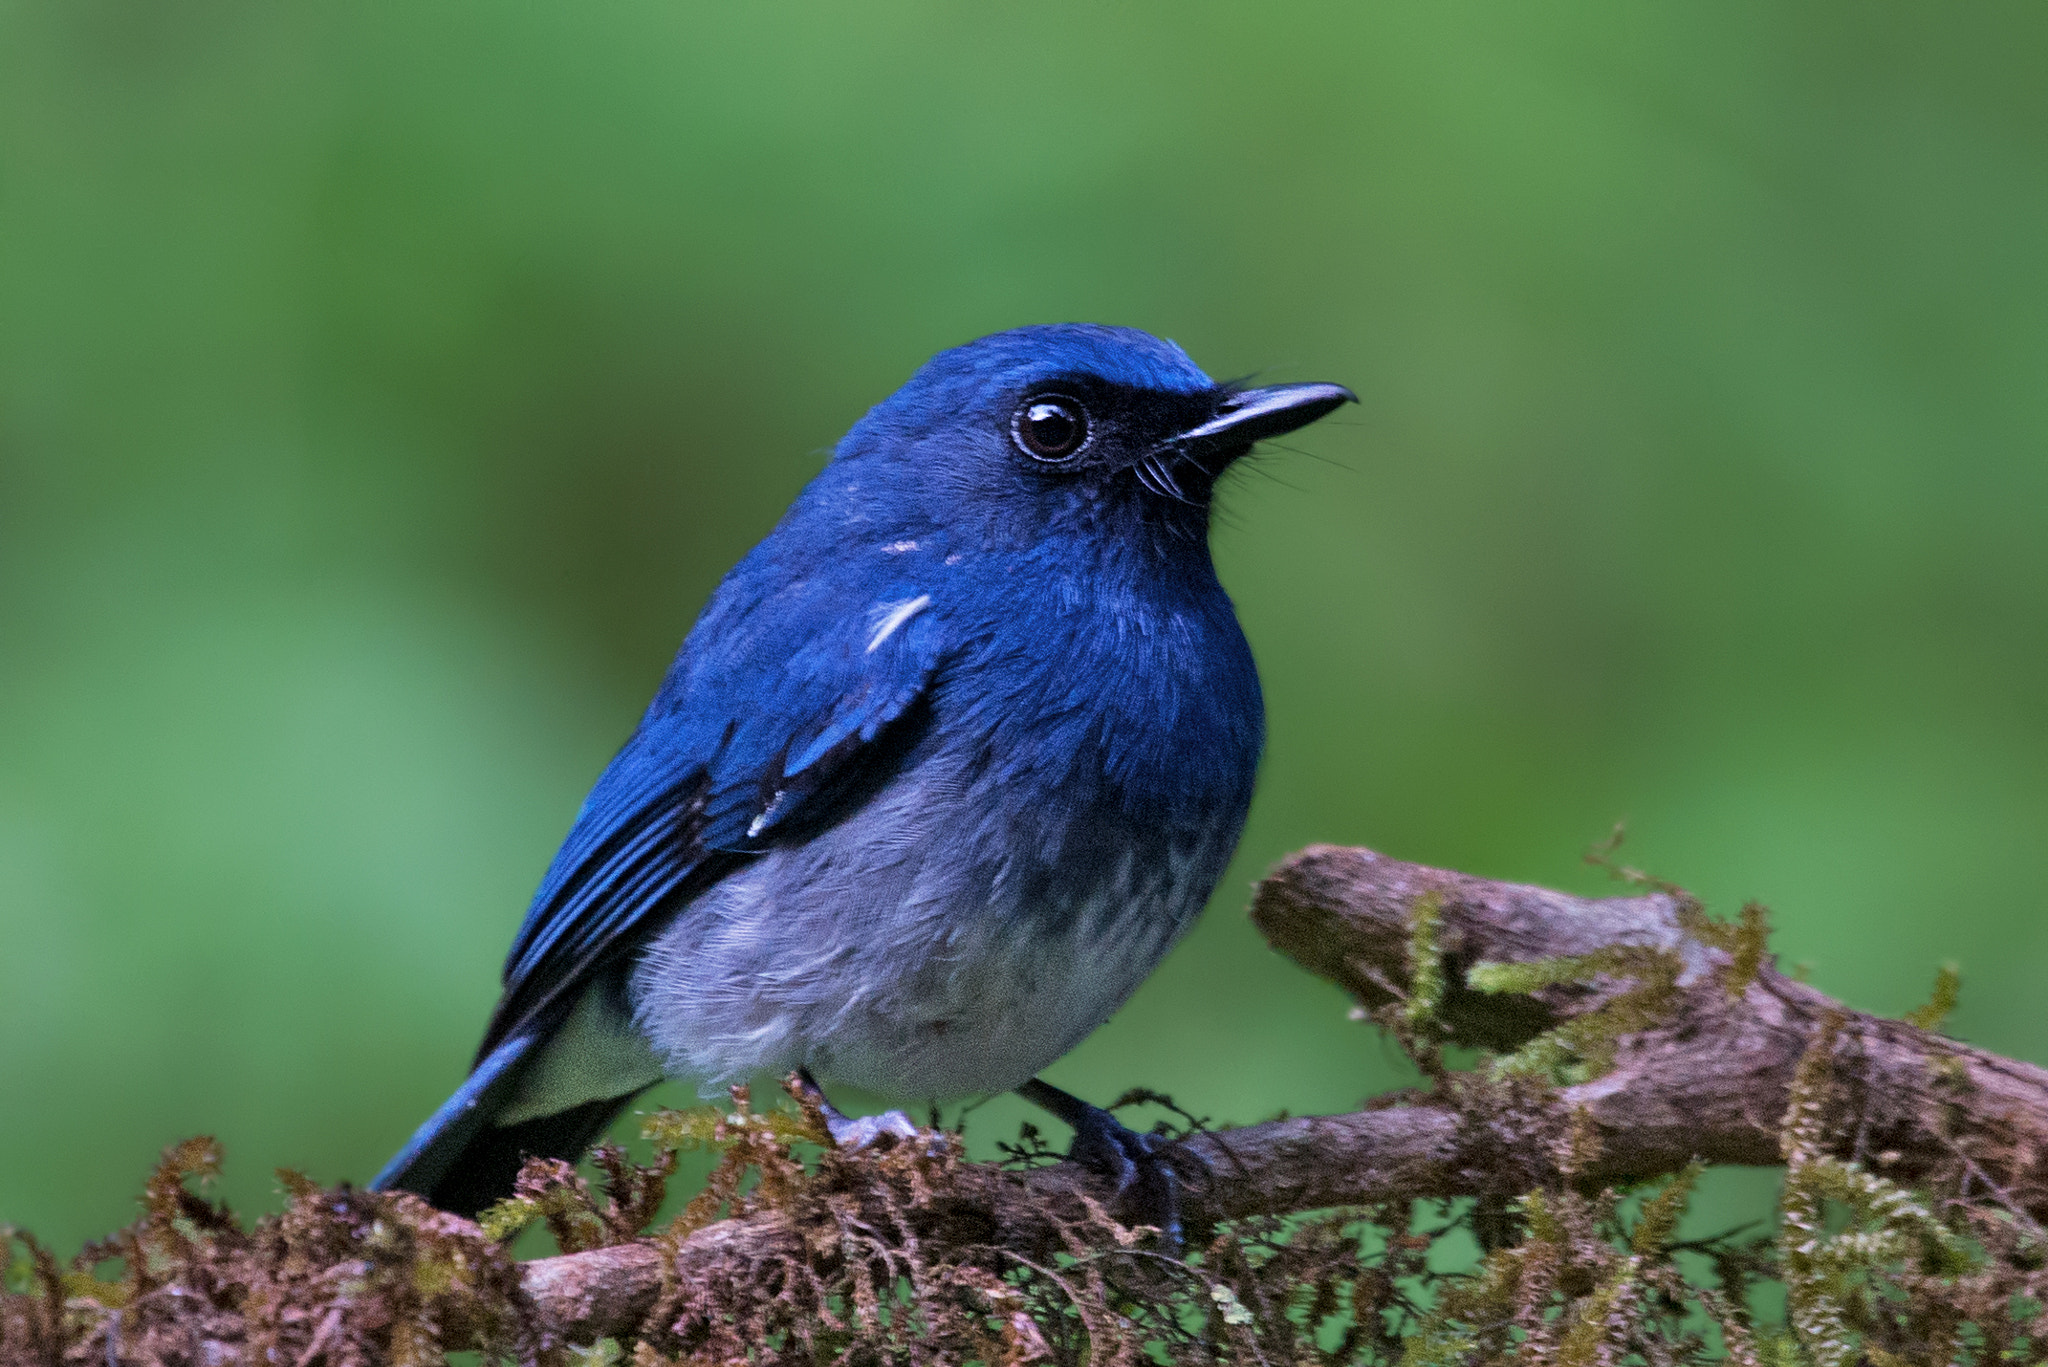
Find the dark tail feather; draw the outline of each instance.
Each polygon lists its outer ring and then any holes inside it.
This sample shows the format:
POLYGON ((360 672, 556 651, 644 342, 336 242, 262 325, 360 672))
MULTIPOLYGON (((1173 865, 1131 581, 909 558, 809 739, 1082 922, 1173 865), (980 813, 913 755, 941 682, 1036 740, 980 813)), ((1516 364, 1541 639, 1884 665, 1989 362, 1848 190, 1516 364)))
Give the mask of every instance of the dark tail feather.
POLYGON ((515 1178, 529 1157, 550 1157, 575 1162, 588 1151, 635 1095, 595 1099, 556 1113, 508 1125, 483 1128, 463 1149, 452 1166, 423 1195, 437 1208, 473 1218, 481 1210, 513 1193, 515 1178))
POLYGON ((539 1041, 535 1035, 510 1038, 491 1052, 447 1101, 420 1128, 370 1185, 372 1190, 405 1190, 418 1194, 438 1208, 469 1217, 512 1193, 517 1174, 526 1157, 539 1156, 577 1161, 637 1092, 589 1101, 552 1114, 501 1127, 490 1123, 515 1091, 520 1068, 539 1041))

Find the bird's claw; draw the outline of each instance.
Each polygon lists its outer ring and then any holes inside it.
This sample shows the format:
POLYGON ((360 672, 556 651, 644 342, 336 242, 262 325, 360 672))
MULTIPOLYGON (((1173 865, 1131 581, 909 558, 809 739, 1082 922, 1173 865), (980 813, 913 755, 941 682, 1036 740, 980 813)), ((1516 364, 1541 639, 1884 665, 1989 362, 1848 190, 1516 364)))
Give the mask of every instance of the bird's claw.
POLYGON ((1122 1218, 1158 1228, 1167 1251, 1178 1253, 1185 1239, 1181 1197, 1183 1182, 1166 1153, 1170 1141, 1159 1135, 1138 1133, 1123 1125, 1110 1112, 1090 1106, 1078 1120, 1068 1158, 1115 1183, 1114 1208, 1122 1218))
POLYGON ((918 1127, 901 1110, 893 1110, 877 1115, 849 1117, 834 1110, 826 1112, 826 1124, 834 1143, 842 1149, 865 1149, 886 1136, 898 1140, 914 1140, 918 1134, 918 1127))
MULTIPOLYGON (((891 1110, 879 1115, 850 1117, 841 1112, 828 1100, 819 1084, 807 1069, 798 1069, 786 1078, 785 1087, 793 1097, 822 1120, 834 1145, 843 1150, 860 1150, 869 1148, 886 1138, 893 1142, 916 1140, 921 1131, 902 1110, 891 1110)), ((932 1134, 931 1150, 935 1155, 944 1149, 945 1141, 942 1135, 932 1134)))

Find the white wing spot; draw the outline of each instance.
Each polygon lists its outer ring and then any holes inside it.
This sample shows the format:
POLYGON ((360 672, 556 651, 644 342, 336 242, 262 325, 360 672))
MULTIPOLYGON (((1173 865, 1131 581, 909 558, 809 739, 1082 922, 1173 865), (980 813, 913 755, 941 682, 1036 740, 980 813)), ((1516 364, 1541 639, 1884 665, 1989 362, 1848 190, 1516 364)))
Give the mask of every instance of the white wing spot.
POLYGON ((872 653, 903 625, 931 603, 930 594, 923 594, 913 599, 887 606, 886 612, 877 625, 866 646, 866 653, 872 653))
POLYGON ((758 837, 774 818, 787 795, 787 790, 777 790, 766 805, 763 811, 752 820, 747 831, 747 839, 758 837))

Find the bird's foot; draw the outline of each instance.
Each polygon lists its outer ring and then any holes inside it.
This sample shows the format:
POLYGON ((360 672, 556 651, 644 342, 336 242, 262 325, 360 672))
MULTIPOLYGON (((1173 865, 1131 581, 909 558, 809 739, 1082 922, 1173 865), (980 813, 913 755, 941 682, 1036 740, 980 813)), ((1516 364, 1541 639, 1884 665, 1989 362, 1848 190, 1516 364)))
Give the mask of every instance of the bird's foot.
POLYGON ((1184 1182, 1167 1153, 1172 1141, 1161 1135, 1139 1133, 1122 1124, 1112 1113, 1035 1080, 1018 1090, 1025 1098, 1046 1108, 1075 1130, 1067 1157, 1113 1182, 1116 1189, 1112 1210, 1130 1223, 1156 1226, 1166 1251, 1177 1254, 1185 1242, 1182 1194, 1184 1182))
POLYGON ((918 1128, 901 1110, 891 1110, 878 1115, 849 1117, 835 1111, 826 1113, 827 1126, 836 1144, 842 1148, 866 1148, 886 1136, 899 1140, 911 1140, 917 1138, 918 1128))
POLYGON ((1076 1128, 1068 1158, 1115 1182, 1115 1210, 1133 1223, 1157 1226, 1168 1251, 1179 1251, 1185 1238, 1181 1207, 1182 1180, 1163 1153, 1170 1141, 1162 1136, 1133 1131, 1104 1109, 1089 1106, 1076 1128))
POLYGON ((850 1117, 837 1109, 826 1097, 821 1087, 806 1068, 791 1075, 788 1085, 790 1092, 801 1103, 816 1110, 835 1145, 843 1149, 865 1149, 886 1137, 892 1141, 916 1139, 919 1127, 901 1110, 890 1110, 879 1115, 850 1117))

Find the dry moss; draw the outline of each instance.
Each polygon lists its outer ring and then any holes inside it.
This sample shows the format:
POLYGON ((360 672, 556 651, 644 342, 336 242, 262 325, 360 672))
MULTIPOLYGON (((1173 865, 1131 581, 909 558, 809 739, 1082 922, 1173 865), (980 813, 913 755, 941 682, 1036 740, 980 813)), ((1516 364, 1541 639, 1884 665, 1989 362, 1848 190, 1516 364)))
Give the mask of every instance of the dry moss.
MULTIPOLYGON (((950 1134, 851 1154, 825 1149, 804 1160, 817 1118, 788 1110, 760 1113, 740 1091, 731 1110, 658 1113, 647 1124, 659 1152, 650 1166, 601 1150, 595 1186, 561 1163, 530 1162, 515 1197, 488 1214, 486 1230, 432 1211, 413 1198, 324 1189, 290 1178, 288 1209, 247 1227, 191 1189, 216 1170, 219 1154, 206 1140, 174 1148, 150 1182, 144 1219, 63 1267, 25 1236, 13 1236, 24 1255, 4 1295, 0 1359, 8 1363, 438 1362, 444 1334, 458 1326, 495 1360, 667 1364, 1475 1362, 1514 1346, 1571 1353, 1555 1361, 1603 1361, 1604 1344, 1659 1344, 1659 1362, 1697 1359, 1705 1342, 1684 1320, 1703 1295, 1680 1278, 1666 1246, 1683 1199, 1681 1182, 1628 1223, 1619 1192, 1580 1196, 1568 1184, 1591 1133, 1579 1126, 1557 1140, 1560 1180, 1510 1209, 1510 1238, 1473 1277, 1457 1271, 1485 1213, 1474 1202, 1400 1201, 1300 1218, 1254 1218, 1214 1227, 1180 1257, 1090 1202, 1044 1214, 1043 1248, 996 1244, 973 1222, 988 1210, 991 1182, 1025 1190, 1017 1175, 967 1162, 950 1134), (544 1222, 566 1252, 641 1238, 680 1147, 713 1146, 721 1158, 708 1187, 655 1240, 672 1244, 718 1218, 775 1213, 803 1237, 692 1280, 672 1279, 633 1343, 551 1344, 524 1303, 503 1243, 527 1223, 544 1222)), ((1488 1124, 1504 1101, 1501 1085, 1470 1077, 1458 1087, 1488 1124)))
POLYGON ((0 1363, 15 1364, 91 1363, 94 1367, 232 1361, 407 1367, 443 1361, 441 1342, 458 1325, 500 1359, 536 1363, 543 1355, 542 1335, 518 1295, 517 1273, 505 1250, 468 1222, 434 1210, 413 1196, 322 1188, 293 1172, 279 1172, 289 1197, 284 1211, 246 1227, 229 1210, 192 1190, 217 1174, 221 1154, 212 1140, 188 1140, 168 1150, 145 1188, 143 1216, 132 1226, 85 1249, 64 1266, 21 1231, 5 1230, 8 1252, 21 1251, 0 1294, 0 1363))

